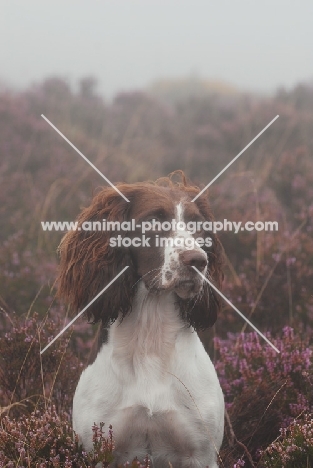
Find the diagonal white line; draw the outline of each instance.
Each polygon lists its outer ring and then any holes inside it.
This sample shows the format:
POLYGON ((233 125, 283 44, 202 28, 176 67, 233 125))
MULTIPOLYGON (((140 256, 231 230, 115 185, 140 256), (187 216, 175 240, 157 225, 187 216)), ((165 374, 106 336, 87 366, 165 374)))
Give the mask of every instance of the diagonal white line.
POLYGON ((277 353, 281 353, 280 352, 268 339, 268 338, 257 329, 250 320, 245 317, 228 299, 220 292, 218 288, 216 288, 214 284, 207 279, 195 266, 191 266, 211 287, 229 304, 246 322, 264 339, 277 353))
POLYGON ((191 200, 193 202, 217 180, 220 176, 222 174, 243 154, 256 140, 259 136, 265 132, 267 128, 273 124, 279 117, 279 115, 277 115, 270 123, 266 125, 260 133, 252 140, 250 142, 232 161, 225 166, 223 170, 218 173, 211 181, 211 182, 204 187, 199 193, 198 195, 191 200))
POLYGON ((78 319, 101 295, 119 278, 126 270, 130 266, 126 266, 118 275, 116 275, 114 279, 103 288, 92 300, 88 305, 86 305, 82 311, 80 311, 78 315, 64 327, 62 331, 50 342, 49 343, 44 349, 40 351, 40 354, 43 354, 60 336, 78 319))
POLYGON ((111 183, 109 179, 102 174, 100 170, 99 170, 91 163, 87 157, 76 148, 74 144, 63 135, 61 131, 60 131, 42 114, 41 113, 41 117, 65 140, 68 144, 74 148, 79 155, 100 175, 104 180, 122 196, 125 200, 125 201, 129 202, 129 201, 119 190, 115 185, 111 183))

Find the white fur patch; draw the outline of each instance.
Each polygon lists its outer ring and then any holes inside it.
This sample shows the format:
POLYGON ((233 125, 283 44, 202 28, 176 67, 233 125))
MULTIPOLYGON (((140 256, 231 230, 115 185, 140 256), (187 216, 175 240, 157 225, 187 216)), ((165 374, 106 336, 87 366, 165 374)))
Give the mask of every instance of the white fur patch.
POLYGON ((221 445, 223 434, 224 408, 223 396, 214 367, 197 334, 183 323, 175 306, 175 298, 172 292, 156 295, 149 294, 141 281, 131 313, 120 323, 116 322, 110 327, 108 343, 102 347, 94 363, 83 372, 76 390, 73 405, 73 425, 87 451, 92 448, 92 433, 91 428, 94 423, 104 422, 106 430, 111 423, 116 446, 115 457, 116 464, 132 461, 134 457, 144 458, 149 452, 153 461, 153 468, 164 468, 170 461, 174 468, 208 466, 216 468, 217 451, 221 445))
MULTIPOLYGON (((178 270, 180 266, 179 253, 185 250, 189 250, 188 246, 164 246, 164 261, 163 265, 161 269, 161 286, 166 287, 170 284, 177 278, 178 274, 178 270)), ((179 230, 175 229, 177 230, 173 233, 173 240, 180 238, 183 242, 186 239, 193 239, 194 243, 194 249, 200 252, 204 252, 199 245, 194 239, 192 235, 189 231, 185 230, 179 230)), ((178 222, 185 222, 184 215, 184 204, 183 200, 176 205, 175 209, 175 213, 176 227, 178 222)), ((206 272, 205 268, 204 275, 206 272)))

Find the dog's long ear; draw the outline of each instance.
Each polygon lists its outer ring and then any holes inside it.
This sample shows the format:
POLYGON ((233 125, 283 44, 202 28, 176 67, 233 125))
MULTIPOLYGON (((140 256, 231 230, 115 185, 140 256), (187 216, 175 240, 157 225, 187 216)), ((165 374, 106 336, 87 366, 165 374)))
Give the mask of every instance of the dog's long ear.
MULTIPOLYGON (((129 220, 130 205, 112 188, 104 188, 93 200, 91 205, 83 210, 78 218, 78 229, 67 233, 62 240, 59 248, 60 258, 59 274, 57 279, 58 295, 70 304, 75 313, 81 310, 126 266, 130 267, 86 310, 87 317, 94 323, 102 321, 104 327, 116 320, 120 311, 124 317, 131 308, 137 278, 129 250, 122 247, 110 247, 110 236, 122 234, 110 231, 94 230, 85 230, 89 229, 98 228, 103 225, 103 221, 121 222, 129 220)), ((120 186, 121 190, 127 191, 127 184, 120 186)))
MULTIPOLYGON (((211 286, 205 282, 201 294, 192 300, 188 307, 187 318, 191 325, 197 330, 204 330, 214 325, 219 311, 221 307, 221 298, 211 286)), ((205 237, 210 237, 212 240, 212 246, 210 247, 202 246, 203 250, 207 253, 208 261, 208 265, 206 277, 220 290, 223 279, 223 273, 222 269, 223 261, 223 251, 222 246, 216 234, 209 232, 205 237)), ((206 221, 212 221, 213 217, 209 205, 207 198, 205 196, 201 196, 195 202, 197 205, 200 212, 206 221)))

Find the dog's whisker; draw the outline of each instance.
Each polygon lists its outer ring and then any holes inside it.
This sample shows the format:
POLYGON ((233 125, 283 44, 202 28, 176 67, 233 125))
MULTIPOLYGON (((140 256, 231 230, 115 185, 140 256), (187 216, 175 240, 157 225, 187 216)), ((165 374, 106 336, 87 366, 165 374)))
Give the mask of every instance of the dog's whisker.
POLYGON ((155 268, 148 271, 148 272, 143 275, 136 281, 132 287, 132 288, 136 286, 138 283, 139 282, 148 275, 152 272, 161 269, 159 268, 155 268))
POLYGON ((157 284, 159 280, 162 276, 162 273, 161 272, 157 274, 154 278, 152 282, 148 287, 149 290, 152 290, 156 284, 157 284))

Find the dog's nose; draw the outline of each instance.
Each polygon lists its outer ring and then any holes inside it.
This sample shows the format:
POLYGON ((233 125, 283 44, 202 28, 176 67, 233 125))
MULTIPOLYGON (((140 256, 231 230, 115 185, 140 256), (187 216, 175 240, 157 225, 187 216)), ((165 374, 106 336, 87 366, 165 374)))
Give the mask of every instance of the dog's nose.
POLYGON ((179 255, 181 260, 184 265, 189 266, 194 266, 200 271, 204 270, 204 269, 208 263, 207 258, 205 253, 195 250, 188 250, 184 251, 181 251, 179 255))

